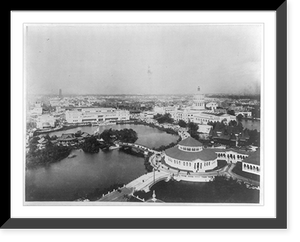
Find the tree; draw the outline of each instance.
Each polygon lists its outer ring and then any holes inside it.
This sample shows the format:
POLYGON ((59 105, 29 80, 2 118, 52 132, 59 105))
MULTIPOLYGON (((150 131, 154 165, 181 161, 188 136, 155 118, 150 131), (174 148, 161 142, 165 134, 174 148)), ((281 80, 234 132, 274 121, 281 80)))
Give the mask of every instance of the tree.
POLYGON ((187 124, 187 128, 188 126, 189 131, 193 132, 197 132, 197 131, 199 127, 196 123, 190 122, 187 124))
POLYGON ((187 124, 188 130, 188 131, 191 136, 192 137, 196 139, 200 138, 199 137, 198 133, 197 133, 199 126, 196 124, 192 122, 190 122, 187 124))
POLYGON ((37 127, 35 122, 27 122, 26 125, 27 130, 32 129, 37 127))
POLYGON ((227 114, 234 115, 235 115, 235 114, 234 110, 227 110, 227 114))
POLYGON ((113 143, 111 135, 112 136, 113 134, 112 129, 106 129, 100 134, 99 138, 101 139, 101 138, 103 139, 105 143, 111 144, 113 143))
POLYGON ((233 120, 232 119, 229 123, 229 127, 230 126, 234 127, 237 126, 237 121, 233 120))
POLYGON ((236 120, 239 122, 241 122, 244 116, 242 114, 238 114, 236 117, 236 120))
POLYGON ((183 120, 179 120, 178 123, 179 126, 182 127, 187 127, 187 123, 183 120))
POLYGON ((96 138, 97 137, 92 136, 85 139, 85 140, 81 147, 84 152, 89 153, 98 153, 99 151, 100 145, 96 138))
POLYGON ((56 140, 57 138, 57 136, 55 135, 53 135, 49 138, 52 140, 56 140))
POLYGON ((239 133, 243 131, 243 126, 241 122, 240 121, 237 125, 237 130, 239 133))
POLYGON ((165 113, 164 115, 158 114, 154 116, 154 120, 155 119, 160 123, 173 123, 174 121, 174 119, 172 118, 170 113, 165 113))
POLYGON ((75 137, 80 137, 82 133, 82 132, 83 131, 79 130, 75 133, 75 137))
POLYGON ((127 143, 134 143, 138 138, 137 132, 132 129, 124 129, 117 131, 116 129, 115 134, 116 136, 119 141, 127 143))

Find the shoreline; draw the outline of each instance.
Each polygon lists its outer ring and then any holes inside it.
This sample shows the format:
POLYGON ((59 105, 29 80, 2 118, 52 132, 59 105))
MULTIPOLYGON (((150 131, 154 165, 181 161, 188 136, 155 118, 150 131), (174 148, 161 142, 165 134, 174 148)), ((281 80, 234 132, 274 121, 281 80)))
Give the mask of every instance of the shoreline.
POLYGON ((74 125, 64 125, 60 128, 59 129, 45 130, 37 130, 33 133, 35 133, 34 136, 35 136, 48 133, 60 131, 67 130, 79 127, 92 126, 91 124, 82 124, 76 125, 72 124, 74 125))

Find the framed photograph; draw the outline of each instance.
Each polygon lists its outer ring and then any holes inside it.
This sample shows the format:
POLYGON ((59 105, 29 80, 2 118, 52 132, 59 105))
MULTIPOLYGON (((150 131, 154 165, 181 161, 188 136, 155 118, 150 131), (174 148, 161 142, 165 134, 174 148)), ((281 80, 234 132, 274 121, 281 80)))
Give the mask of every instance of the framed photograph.
POLYGON ((11 175, 7 183, 8 189, 6 215, 1 224, 2 228, 97 229, 246 229, 282 229, 287 227, 287 181, 286 114, 287 62, 286 57, 287 1, 278 1, 266 9, 254 4, 247 6, 223 6, 187 11, 11 11, 11 158, 6 167, 6 172, 11 175))

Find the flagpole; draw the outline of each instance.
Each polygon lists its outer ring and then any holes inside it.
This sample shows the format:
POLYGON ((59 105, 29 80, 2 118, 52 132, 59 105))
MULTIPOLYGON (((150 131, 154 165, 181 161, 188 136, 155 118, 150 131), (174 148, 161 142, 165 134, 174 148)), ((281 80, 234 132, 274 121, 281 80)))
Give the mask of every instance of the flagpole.
POLYGON ((153 166, 153 186, 155 183, 155 168, 153 166))

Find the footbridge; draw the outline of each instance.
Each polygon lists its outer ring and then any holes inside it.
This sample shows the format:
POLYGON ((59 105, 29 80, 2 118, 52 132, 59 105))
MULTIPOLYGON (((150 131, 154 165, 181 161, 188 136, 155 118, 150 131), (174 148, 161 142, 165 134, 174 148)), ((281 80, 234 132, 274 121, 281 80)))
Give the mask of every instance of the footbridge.
POLYGON ((120 141, 116 142, 116 144, 120 145, 118 146, 122 146, 133 147, 139 149, 143 151, 145 151, 157 154, 162 152, 159 152, 143 145, 142 145, 135 143, 134 143, 118 142, 120 141))
POLYGON ((103 194, 102 198, 101 198, 97 201, 117 201, 119 202, 126 201, 128 197, 132 195, 136 191, 142 191, 149 192, 151 187, 156 183, 163 180, 167 181, 171 178, 170 174, 166 172, 153 170, 153 172, 150 172, 143 175, 134 180, 120 188, 107 193, 108 194, 103 194))
POLYGON ((163 180, 168 181, 171 177, 169 173, 161 171, 155 171, 151 172, 145 174, 134 180, 126 185, 127 188, 131 188, 135 191, 142 191, 149 192, 151 187, 156 183, 163 180))

